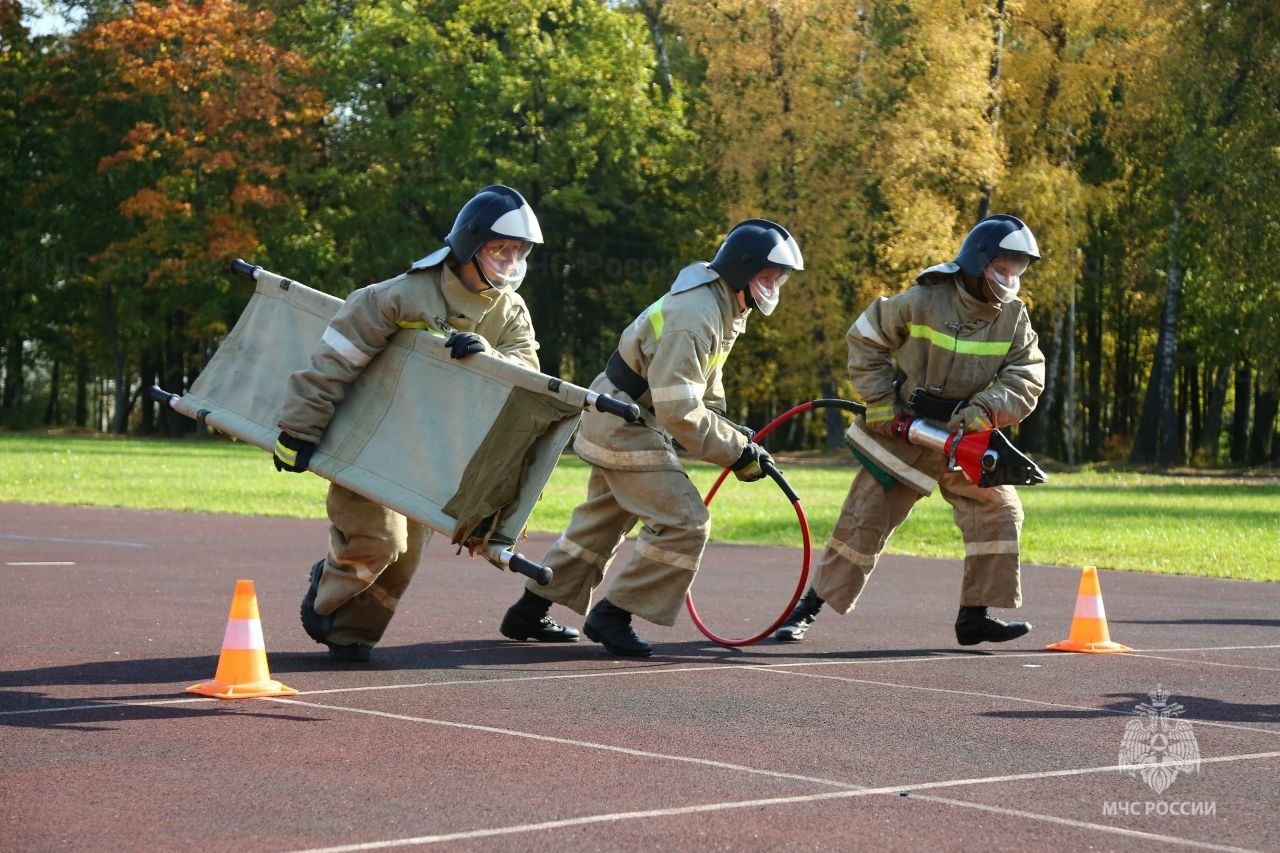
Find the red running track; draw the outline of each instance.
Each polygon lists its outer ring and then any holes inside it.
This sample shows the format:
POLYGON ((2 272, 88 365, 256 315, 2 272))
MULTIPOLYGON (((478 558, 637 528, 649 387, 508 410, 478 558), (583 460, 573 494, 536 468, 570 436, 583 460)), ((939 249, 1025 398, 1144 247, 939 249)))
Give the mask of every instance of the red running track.
MULTIPOLYGON (((674 628, 638 625, 656 647, 651 660, 614 659, 593 643, 545 646, 507 642, 496 633, 503 610, 520 594, 520 579, 435 542, 371 666, 333 665, 297 624, 297 604, 326 539, 323 522, 0 504, 0 568, 7 582, 0 608, 0 817, 6 850, 581 850, 727 849, 1129 850, 1280 849, 1280 586, 1102 572, 1101 583, 1112 638, 1136 649, 1130 656, 1049 653, 1042 647, 1068 635, 1079 568, 1027 566, 1021 617, 1036 623, 1031 635, 1000 647, 958 648, 951 632, 960 580, 958 561, 887 557, 853 615, 823 614, 805 642, 725 649, 704 638, 684 615, 674 628), (292 699, 215 700, 184 693, 184 687, 213 677, 235 579, 255 580, 271 675, 301 693, 292 699), (1116 769, 1128 725, 1159 684, 1182 709, 1200 760, 1159 791, 1140 775, 1116 769)), ((793 550, 712 545, 695 589, 701 614, 719 629, 741 635, 772 616, 795 582, 793 550)), ((551 538, 535 537, 523 550, 540 558, 551 538)), ((556 607, 554 616, 578 626, 581 617, 556 607)))

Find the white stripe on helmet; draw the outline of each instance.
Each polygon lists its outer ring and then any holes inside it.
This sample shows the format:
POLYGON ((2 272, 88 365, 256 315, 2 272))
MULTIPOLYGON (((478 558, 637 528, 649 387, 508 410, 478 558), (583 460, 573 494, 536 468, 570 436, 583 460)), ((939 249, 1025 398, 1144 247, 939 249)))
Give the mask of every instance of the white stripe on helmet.
POLYGON ((490 228, 493 232, 525 241, 539 244, 543 243, 543 236, 538 222, 531 208, 526 204, 518 208, 505 213, 496 220, 490 228))
POLYGON ((1024 253, 1038 259, 1040 254, 1036 241, 1030 229, 1025 226, 1019 230, 1010 232, 1001 240, 999 247, 1006 251, 1024 253))
POLYGON ((775 245, 770 251, 767 257, 768 261, 797 270, 803 270, 803 258, 799 247, 794 238, 788 237, 786 241, 775 245))

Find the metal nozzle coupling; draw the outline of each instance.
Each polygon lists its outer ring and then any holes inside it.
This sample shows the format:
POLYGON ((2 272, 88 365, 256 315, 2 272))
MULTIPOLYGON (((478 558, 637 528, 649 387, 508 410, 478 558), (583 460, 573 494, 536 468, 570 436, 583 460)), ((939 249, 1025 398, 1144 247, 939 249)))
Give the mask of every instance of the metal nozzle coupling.
POLYGON ((945 454, 949 453, 949 444, 953 436, 944 429, 935 426, 923 418, 913 418, 905 427, 905 433, 903 437, 911 444, 927 447, 945 454))

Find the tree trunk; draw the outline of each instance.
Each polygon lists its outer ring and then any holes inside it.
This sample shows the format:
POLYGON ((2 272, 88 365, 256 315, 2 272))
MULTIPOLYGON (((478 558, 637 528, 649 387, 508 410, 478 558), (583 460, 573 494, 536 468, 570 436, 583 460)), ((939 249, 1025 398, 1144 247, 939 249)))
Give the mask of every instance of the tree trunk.
POLYGON ((1103 351, 1104 343, 1102 297, 1103 283, 1105 279, 1106 245, 1099 226, 1094 222, 1084 256, 1081 299, 1083 314, 1082 360, 1084 365, 1082 397, 1084 402, 1084 445, 1085 457, 1091 460, 1100 458, 1106 435, 1106 398, 1103 371, 1104 360, 1103 351))
POLYGON ((1054 316, 1051 334, 1042 339, 1041 343, 1046 361, 1046 386, 1038 401, 1032 416, 1022 422, 1018 431, 1018 438, 1021 448, 1029 452, 1046 453, 1058 457, 1061 447, 1062 434, 1055 434, 1051 424, 1058 420, 1058 403, 1057 394, 1061 346, 1060 342, 1063 338, 1064 314, 1059 310, 1054 316))
POLYGON ((770 6, 768 16, 770 25, 769 30, 770 80, 776 91, 782 123, 781 143, 776 154, 783 182, 783 198, 786 203, 785 208, 789 213, 799 196, 796 168, 796 135, 790 119, 793 111, 789 70, 786 63, 786 39, 783 33, 782 12, 776 7, 770 6))
POLYGON ((1063 440, 1066 460, 1069 465, 1076 465, 1077 426, 1076 421, 1076 315, 1075 286, 1072 282, 1067 312, 1064 344, 1066 349, 1065 363, 1063 372, 1065 383, 1063 406, 1064 413, 1063 422, 1064 435, 1063 440))
POLYGON ((1113 436, 1135 436, 1137 419, 1135 412, 1138 395, 1138 378, 1142 371, 1137 357, 1141 327, 1125 304, 1120 288, 1114 288, 1112 311, 1117 327, 1115 349, 1114 388, 1111 395, 1112 407, 1109 432, 1113 436))
POLYGON ((1271 447, 1277 413, 1280 408, 1280 390, 1273 385, 1264 389, 1264 380, 1261 376, 1256 384, 1253 422, 1249 444, 1248 460, 1251 465, 1265 465, 1271 457, 1271 447))
POLYGON ((130 399, 126 369, 126 360, 125 353, 117 345, 113 358, 113 409, 109 429, 110 434, 123 435, 127 432, 130 399))
MULTIPOLYGON (((835 407, 828 407, 823 410, 824 422, 826 433, 824 447, 828 452, 837 450, 845 446, 844 439, 845 425, 841 410, 835 407)), ((834 398, 838 395, 836 385, 829 373, 821 382, 822 393, 825 398, 834 398)))
MULTIPOLYGON (((144 435, 156 435, 157 427, 156 409, 161 408, 160 419, 162 423, 166 415, 167 406, 162 407, 147 398, 143 400, 140 409, 140 419, 139 432, 144 435)), ((159 381, 153 359, 149 356, 144 356, 140 369, 140 375, 141 387, 148 388, 159 381)))
POLYGON ((20 335, 15 334, 9 340, 5 349, 4 376, 3 387, 0 391, 0 412, 8 412, 11 418, 18 410, 24 393, 23 359, 24 341, 20 335))
POLYGON ((1196 450, 1196 457, 1199 464, 1215 465, 1218 461, 1223 418, 1223 413, 1230 374, 1230 366, 1222 363, 1214 371, 1213 381, 1208 391, 1208 396, 1205 407, 1204 424, 1196 450))
POLYGON ((669 59, 662 30, 661 17, 664 0, 642 0, 640 8, 648 23, 658 62, 658 82, 665 97, 669 98, 672 93, 672 78, 669 59))
MULTIPOLYGON (((1001 102, 1003 49, 1006 20, 1006 0, 994 0, 987 12, 992 28, 992 47, 988 83, 989 102, 985 116, 993 138, 999 139, 1000 110, 1001 102)), ((995 187, 987 182, 980 189, 978 219, 985 218, 990 212, 995 187)))
MULTIPOLYGON (((174 389, 173 393, 181 394, 186 390, 185 379, 185 367, 186 317, 183 311, 175 311, 170 317, 165 329, 164 346, 161 369, 166 388, 174 389)), ((183 438, 186 420, 165 406, 164 425, 169 438, 183 438)))
POLYGON ((77 356, 76 361, 74 426, 82 428, 87 427, 89 418, 89 387, 94 380, 88 365, 87 359, 82 356, 77 356))
POLYGON ((1194 375, 1194 369, 1190 370, 1180 366, 1177 370, 1177 378, 1174 396, 1174 408, 1175 412, 1174 429, 1177 436, 1174 462, 1186 462, 1187 432, 1187 426, 1189 414, 1192 406, 1191 397, 1191 386, 1189 382, 1189 375, 1194 375))
POLYGON ((1163 305, 1156 353, 1138 430, 1130 458, 1133 463, 1146 464, 1157 460, 1157 442, 1159 438, 1159 464, 1166 468, 1174 464, 1179 438, 1173 392, 1175 378, 1178 323, 1185 272, 1179 258, 1179 240, 1181 228, 1181 198, 1174 198, 1169 240, 1170 258, 1167 276, 1166 296, 1163 305))
POLYGON ((59 398, 60 393, 61 361, 55 360, 52 365, 49 386, 50 391, 48 403, 44 414, 43 423, 46 427, 59 426, 60 416, 59 398))
POLYGON ((1249 411, 1251 398, 1252 376, 1250 364, 1246 363, 1237 367, 1235 376, 1234 409, 1230 443, 1230 460, 1233 464, 1244 465, 1248 457, 1249 411))
POLYGON ((1193 449, 1198 448, 1203 428, 1204 401, 1200 381, 1201 372, 1198 361, 1183 367, 1183 404, 1186 414, 1183 419, 1184 424, 1189 421, 1190 425, 1187 446, 1193 449))

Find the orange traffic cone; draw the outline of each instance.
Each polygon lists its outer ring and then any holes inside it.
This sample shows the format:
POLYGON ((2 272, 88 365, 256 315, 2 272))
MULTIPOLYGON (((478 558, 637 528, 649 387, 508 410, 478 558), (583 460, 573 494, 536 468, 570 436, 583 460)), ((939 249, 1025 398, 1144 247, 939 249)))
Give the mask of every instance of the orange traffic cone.
POLYGON ((216 698, 227 699, 296 695, 298 691, 270 678, 254 583, 250 580, 237 580, 214 680, 186 687, 186 691, 216 698))
POLYGON ((1073 620, 1068 639, 1049 645, 1046 649, 1073 652, 1101 654, 1132 652, 1131 648, 1112 641, 1110 637, 1098 580, 1096 567, 1088 566, 1083 569, 1073 620))

